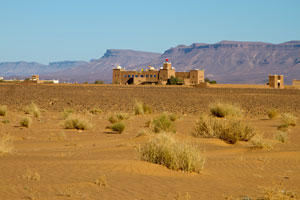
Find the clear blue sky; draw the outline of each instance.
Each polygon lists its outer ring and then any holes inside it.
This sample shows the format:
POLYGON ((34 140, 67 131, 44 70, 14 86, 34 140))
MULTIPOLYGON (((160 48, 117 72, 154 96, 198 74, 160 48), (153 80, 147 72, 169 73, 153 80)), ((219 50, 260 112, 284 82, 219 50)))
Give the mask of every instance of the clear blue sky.
POLYGON ((279 43, 291 40, 300 40, 300 0, 102 0, 0 0, 0 62, 11 61, 35 61, 46 64, 50 61, 77 60, 83 60, 87 61, 93 58, 99 58, 105 53, 106 49, 129 49, 161 53, 169 48, 182 44, 189 45, 193 43, 215 43, 222 40, 253 41, 259 41, 275 43, 279 43))

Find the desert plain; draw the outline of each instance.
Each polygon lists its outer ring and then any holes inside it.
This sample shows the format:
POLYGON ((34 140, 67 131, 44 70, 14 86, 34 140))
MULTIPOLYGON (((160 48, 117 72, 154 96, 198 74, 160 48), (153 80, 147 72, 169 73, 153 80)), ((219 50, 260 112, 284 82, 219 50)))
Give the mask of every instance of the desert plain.
POLYGON ((181 199, 262 199, 269 188, 280 188, 281 192, 291 191, 296 194, 300 194, 300 123, 287 129, 287 141, 283 143, 274 138, 282 119, 269 119, 266 112, 270 109, 277 109, 279 113, 290 113, 300 118, 300 90, 292 89, 272 89, 264 87, 243 87, 237 88, 229 87, 198 88, 183 86, 127 86, 79 84, 75 85, 2 84, 0 84, 0 104, 7 106, 6 115, 0 117, 0 132, 9 134, 13 148, 11 152, 0 154, 0 199, 6 200, 25 199, 39 200, 82 199, 166 200, 181 199), (179 117, 174 123, 176 131, 172 136, 179 141, 186 141, 200 149, 205 159, 204 169, 199 173, 171 170, 161 165, 140 160, 140 148, 151 137, 155 137, 156 133, 151 133, 145 123, 163 113, 173 113, 179 117), (216 138, 197 138, 192 136, 196 122, 201 114, 210 114, 209 104, 216 101, 238 104, 243 110, 242 120, 263 135, 273 145, 273 149, 255 149, 247 142, 238 142, 232 145, 216 138), (93 126, 87 130, 65 129, 64 124, 63 111, 70 109, 87 120, 93 126), (125 130, 120 135, 107 128, 111 123, 107 120, 113 113, 128 113, 129 118, 124 120, 125 130), (144 102, 152 108, 152 114, 134 116, 133 109, 136 101, 144 102), (24 109, 32 102, 36 104, 41 112, 39 117, 24 113, 24 109), (30 117, 33 123, 29 128, 21 126, 19 122, 24 117, 30 117), (95 107, 103 112, 90 113, 95 107))

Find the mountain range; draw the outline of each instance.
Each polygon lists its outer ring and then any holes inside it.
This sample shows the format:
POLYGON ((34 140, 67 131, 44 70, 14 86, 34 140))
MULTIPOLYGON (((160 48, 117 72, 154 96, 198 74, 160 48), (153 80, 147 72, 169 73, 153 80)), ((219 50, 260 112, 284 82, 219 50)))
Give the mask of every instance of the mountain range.
POLYGON ((285 83, 291 83, 292 79, 300 79, 300 41, 291 41, 279 44, 275 44, 259 42, 248 42, 222 41, 214 44, 196 43, 188 46, 181 45, 166 50, 163 54, 128 50, 109 49, 101 58, 92 60, 88 62, 80 61, 75 61, 55 62, 44 65, 34 62, 10 62, 0 63, 0 76, 28 76, 32 74, 40 74, 42 78, 53 78, 65 81, 92 82, 96 80, 103 80, 108 83, 111 82, 113 68, 119 65, 129 70, 139 70, 150 65, 159 69, 166 58, 170 60, 177 71, 187 71, 191 69, 205 69, 205 75, 209 78, 221 83, 243 83, 260 84, 268 82, 268 74, 281 74, 285 75, 285 83))

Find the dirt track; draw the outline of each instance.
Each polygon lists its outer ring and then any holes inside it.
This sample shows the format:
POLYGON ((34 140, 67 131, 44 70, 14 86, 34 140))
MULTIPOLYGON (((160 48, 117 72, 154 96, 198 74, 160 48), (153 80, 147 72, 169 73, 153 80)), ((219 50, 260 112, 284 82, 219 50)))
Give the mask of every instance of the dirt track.
POLYGON ((217 101, 233 102, 240 105, 249 116, 264 116, 267 109, 276 108, 282 112, 290 112, 298 115, 300 108, 300 90, 284 89, 285 90, 267 89, 243 88, 198 88, 186 87, 142 86, 136 86, 86 85, 12 85, 0 84, 0 103, 7 106, 14 110, 20 110, 32 100, 42 108, 51 111, 61 111, 65 108, 69 107, 78 110, 90 109, 94 107, 99 107, 105 112, 113 112, 118 111, 131 112, 134 104, 137 100, 142 101, 150 105, 155 113, 160 113, 164 111, 179 113, 183 113, 191 115, 196 115, 202 112, 208 112, 207 108, 210 102, 217 101))

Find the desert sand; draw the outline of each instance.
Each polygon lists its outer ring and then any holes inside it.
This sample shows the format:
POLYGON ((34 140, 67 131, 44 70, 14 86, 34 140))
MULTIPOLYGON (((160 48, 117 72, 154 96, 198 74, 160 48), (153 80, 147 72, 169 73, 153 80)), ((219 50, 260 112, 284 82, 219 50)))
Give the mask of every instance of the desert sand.
POLYGON ((287 89, 281 90, 265 88, 233 88, 227 87, 213 88, 172 87, 152 86, 70 85, 42 85, 0 84, 0 105, 7 105, 7 114, 0 117, 1 121, 8 119, 9 123, 0 123, 0 131, 9 133, 12 138, 14 148, 12 153, 0 155, 0 199, 6 200, 13 199, 41 199, 45 200, 70 199, 124 199, 128 200, 185 199, 224 199, 228 198, 239 199, 246 197, 257 198, 261 197, 266 187, 279 186, 300 194, 300 128, 299 124, 288 129, 288 143, 281 143, 273 138, 281 119, 269 120, 266 115, 266 111, 271 108, 277 108, 281 113, 288 112, 300 117, 300 90, 287 89), (163 166, 141 161, 139 155, 139 147, 147 141, 148 135, 138 135, 144 130, 148 130, 144 122, 164 112, 175 113, 180 117, 175 123, 176 131, 175 138, 179 140, 185 140, 198 146, 202 150, 206 160, 204 169, 200 174, 187 172, 170 170, 163 166), (248 123, 274 144, 274 148, 270 150, 252 149, 248 142, 239 142, 233 145, 228 144, 221 140, 213 138, 195 138, 191 136, 196 121, 201 113, 209 113, 209 102, 222 101, 235 103, 241 106, 245 114, 242 120, 248 123), (72 109, 88 120, 92 125, 92 129, 86 130, 64 129, 63 109, 72 109), (126 125, 125 131, 121 134, 117 134, 106 128, 110 123, 107 118, 113 113, 124 112, 129 114, 130 118, 124 121, 126 125), (154 110, 151 115, 135 116, 132 111, 136 100, 147 103, 154 110), (37 118, 29 114, 25 114, 23 110, 32 101, 38 105, 41 111, 41 116, 37 118), (24 115, 32 118, 32 126, 28 128, 19 126, 19 121, 24 115), (92 114, 88 112, 94 108, 100 108, 103 112, 99 114, 92 114))

